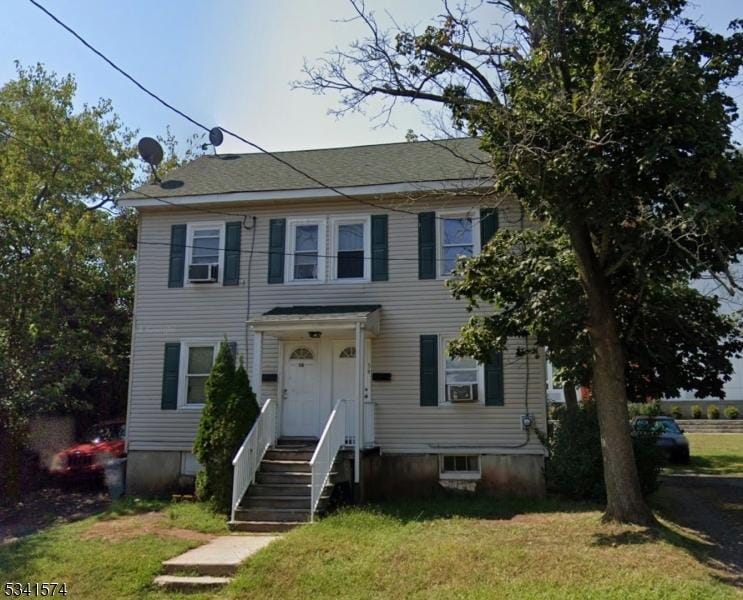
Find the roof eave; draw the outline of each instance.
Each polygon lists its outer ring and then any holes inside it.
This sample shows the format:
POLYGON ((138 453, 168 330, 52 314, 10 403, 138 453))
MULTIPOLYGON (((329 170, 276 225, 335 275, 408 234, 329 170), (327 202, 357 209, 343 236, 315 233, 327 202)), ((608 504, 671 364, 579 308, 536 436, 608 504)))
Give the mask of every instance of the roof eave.
POLYGON ((323 187, 286 190, 270 190, 197 195, 165 196, 161 198, 146 192, 131 192, 141 195, 137 198, 123 198, 118 201, 119 206, 126 208, 136 208, 168 205, 184 207, 207 204, 251 203, 319 199, 377 195, 432 192, 430 191, 449 191, 460 189, 464 192, 487 187, 493 182, 490 178, 476 178, 472 179, 453 179, 434 181, 391 183, 357 186, 344 186, 331 189, 323 187))

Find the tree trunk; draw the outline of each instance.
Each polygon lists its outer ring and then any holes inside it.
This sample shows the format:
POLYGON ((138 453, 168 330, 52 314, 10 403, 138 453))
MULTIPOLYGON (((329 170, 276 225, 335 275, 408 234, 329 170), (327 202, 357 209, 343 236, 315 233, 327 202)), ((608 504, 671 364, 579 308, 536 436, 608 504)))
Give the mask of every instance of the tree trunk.
POLYGON ((565 401, 566 409, 569 413, 575 413, 577 410, 577 396, 574 382, 566 382, 563 386, 563 393, 565 401))
POLYGON ((625 377, 625 362, 608 283, 596 257, 587 228, 581 224, 571 227, 570 237, 575 252, 582 285, 587 297, 589 313, 588 331, 593 353, 592 392, 596 400, 601 440, 607 503, 604 520, 653 526, 656 522, 642 495, 634 454, 630 428, 625 377))

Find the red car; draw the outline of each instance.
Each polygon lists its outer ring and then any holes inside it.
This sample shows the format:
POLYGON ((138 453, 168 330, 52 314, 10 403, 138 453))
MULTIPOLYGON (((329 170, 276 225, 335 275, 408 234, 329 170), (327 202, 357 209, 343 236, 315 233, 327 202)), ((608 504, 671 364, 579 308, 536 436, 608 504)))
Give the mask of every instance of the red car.
POLYGON ((49 469, 50 475, 59 481, 71 482, 96 480, 102 478, 105 464, 110 460, 125 457, 125 423, 117 421, 98 424, 94 426, 86 438, 88 441, 76 444, 56 454, 49 469))

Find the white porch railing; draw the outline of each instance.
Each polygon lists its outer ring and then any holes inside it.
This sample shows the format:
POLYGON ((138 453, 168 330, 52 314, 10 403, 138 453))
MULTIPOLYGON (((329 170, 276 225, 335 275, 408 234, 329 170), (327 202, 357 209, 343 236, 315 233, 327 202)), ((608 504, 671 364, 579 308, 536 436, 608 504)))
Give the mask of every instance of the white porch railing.
POLYGON ((323 491, 327 483, 339 450, 346 442, 346 401, 342 399, 337 402, 328 419, 310 463, 311 473, 311 503, 310 507, 311 519, 313 521, 323 491))
POLYGON ((231 520, 235 520, 235 512, 249 486, 254 482, 256 473, 267 449, 276 442, 277 431, 276 416, 276 403, 269 398, 264 404, 259 415, 235 456, 232 462, 234 468, 233 475, 232 503, 231 520))

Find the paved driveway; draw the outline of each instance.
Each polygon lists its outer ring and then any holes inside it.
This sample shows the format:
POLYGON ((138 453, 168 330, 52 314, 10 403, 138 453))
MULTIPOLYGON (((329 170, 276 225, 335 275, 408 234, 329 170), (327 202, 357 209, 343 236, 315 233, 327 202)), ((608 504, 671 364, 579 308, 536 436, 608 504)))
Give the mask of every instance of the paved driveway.
POLYGON ((719 570, 722 579, 739 586, 743 586, 743 476, 684 475, 664 475, 659 496, 663 504, 668 507, 669 514, 677 524, 697 532, 704 542, 704 551, 699 558, 719 570))

